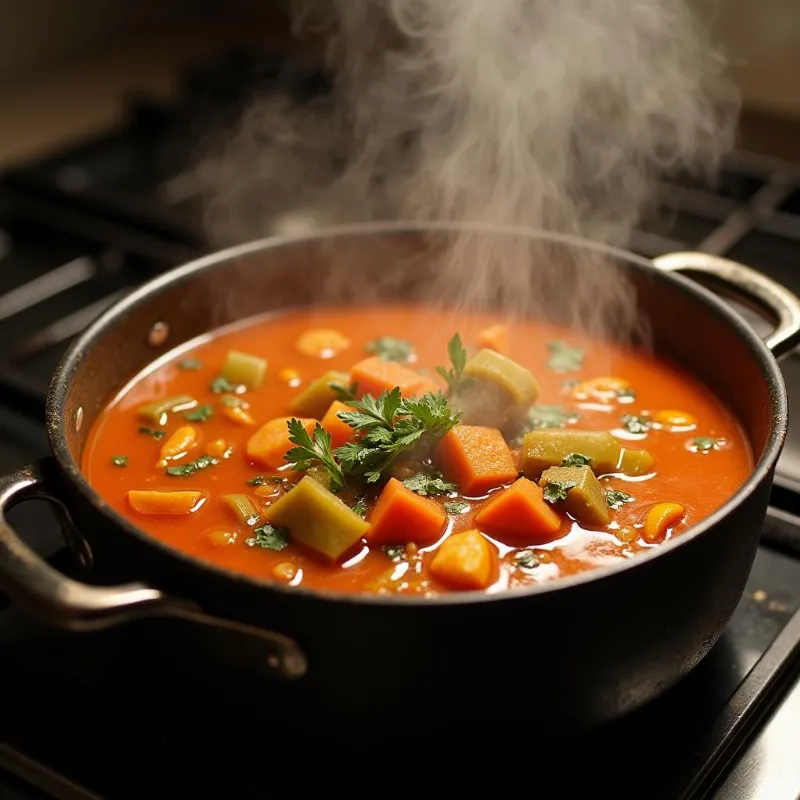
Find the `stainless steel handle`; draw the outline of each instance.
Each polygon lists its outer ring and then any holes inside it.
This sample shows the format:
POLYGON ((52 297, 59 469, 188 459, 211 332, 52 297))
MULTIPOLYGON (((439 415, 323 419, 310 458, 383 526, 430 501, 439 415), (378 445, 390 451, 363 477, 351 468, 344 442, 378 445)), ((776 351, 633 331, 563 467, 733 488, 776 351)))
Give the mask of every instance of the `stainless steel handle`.
POLYGON ((652 263, 658 269, 669 272, 694 273, 708 276, 726 287, 733 295, 753 303, 775 323, 775 329, 764 341, 766 347, 777 357, 787 353, 800 343, 800 299, 785 287, 760 272, 734 261, 710 254, 692 251, 669 253, 653 259, 652 263))
POLYGON ((49 477, 55 468, 51 459, 44 459, 0 478, 0 589, 25 610, 52 625, 76 631, 105 629, 137 618, 159 616, 177 618, 206 626, 220 649, 239 647, 246 655, 251 667, 285 678, 299 678, 308 670, 305 656, 297 644, 282 634, 208 615, 193 601, 175 597, 142 583, 132 583, 109 587, 88 585, 67 577, 56 570, 27 546, 8 523, 7 511, 20 502, 35 498, 42 498, 57 503, 64 514, 69 515, 53 488, 56 483, 49 477))

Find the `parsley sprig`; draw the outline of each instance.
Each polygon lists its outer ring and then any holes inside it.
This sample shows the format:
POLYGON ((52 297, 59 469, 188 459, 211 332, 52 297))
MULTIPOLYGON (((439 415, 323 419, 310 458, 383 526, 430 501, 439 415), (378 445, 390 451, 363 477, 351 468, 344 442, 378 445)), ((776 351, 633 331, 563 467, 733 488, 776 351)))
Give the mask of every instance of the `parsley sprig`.
POLYGON ((293 418, 287 422, 289 434, 289 441, 296 446, 288 450, 284 457, 287 462, 293 463, 298 471, 305 471, 315 464, 321 465, 330 474, 330 486, 333 491, 343 491, 346 487, 345 478, 341 468, 334 458, 331 449, 331 436, 318 422, 311 436, 305 429, 299 419, 293 418))
POLYGON ((455 333, 448 343, 448 353, 452 366, 449 370, 441 366, 437 366, 437 372, 447 381, 448 393, 452 396, 460 389, 465 387, 472 383, 474 379, 470 377, 464 377, 463 374, 467 361, 467 353, 462 341, 459 333, 455 333))

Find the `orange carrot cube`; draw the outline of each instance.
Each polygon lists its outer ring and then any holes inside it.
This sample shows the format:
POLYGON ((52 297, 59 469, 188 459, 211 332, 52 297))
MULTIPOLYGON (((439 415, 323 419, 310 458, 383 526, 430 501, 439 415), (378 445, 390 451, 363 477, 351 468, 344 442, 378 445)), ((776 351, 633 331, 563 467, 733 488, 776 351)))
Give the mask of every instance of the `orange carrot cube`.
POLYGON ((338 447, 353 439, 354 430, 345 422, 338 417, 338 413, 344 411, 351 410, 348 405, 340 401, 336 400, 330 406, 321 421, 321 426, 331 435, 331 444, 332 448, 338 447))
POLYGON ((477 426, 458 425, 453 427, 441 440, 435 452, 435 460, 448 480, 457 484, 464 495, 478 497, 492 489, 515 480, 518 474, 511 452, 499 429, 477 426))
POLYGON ((205 497, 203 491, 187 490, 171 491, 149 490, 130 490, 127 495, 130 505, 139 513, 150 515, 186 515, 198 510, 205 497))
POLYGON ((498 577, 497 551, 494 545, 490 542, 475 528, 460 533, 452 534, 439 547, 430 563, 429 571, 434 578, 449 588, 460 590, 476 590, 488 588, 498 577))
POLYGON ((381 493, 370 515, 369 521, 371 526, 367 535, 368 543, 373 546, 414 543, 420 546, 426 546, 435 543, 443 532, 447 522, 447 515, 441 506, 429 499, 416 494, 404 486, 403 482, 391 477, 381 493))
POLYGON ((475 516, 474 521, 478 528, 497 539, 512 546, 523 546, 543 544, 556 539, 562 526, 562 519, 544 499, 542 487, 522 476, 512 486, 493 497, 475 516))
MULTIPOLYGON (((277 469, 287 464, 284 458, 286 452, 294 446, 289 439, 288 422, 292 417, 284 417, 271 420, 263 425, 247 440, 246 452, 249 459, 255 463, 273 469, 277 469)), ((311 435, 318 421, 312 419, 301 419, 300 421, 307 432, 311 435)))
POLYGON ((490 349, 504 355, 508 355, 510 350, 509 332, 506 326, 502 325, 495 325, 484 329, 478 333, 477 342, 480 349, 490 349))
POLYGON ((382 391, 391 391, 394 387, 399 387, 402 395, 407 397, 415 394, 426 379, 421 375, 411 370, 399 363, 390 361, 374 356, 358 362, 351 370, 350 374, 351 380, 358 384, 358 397, 368 394, 378 397, 382 391))

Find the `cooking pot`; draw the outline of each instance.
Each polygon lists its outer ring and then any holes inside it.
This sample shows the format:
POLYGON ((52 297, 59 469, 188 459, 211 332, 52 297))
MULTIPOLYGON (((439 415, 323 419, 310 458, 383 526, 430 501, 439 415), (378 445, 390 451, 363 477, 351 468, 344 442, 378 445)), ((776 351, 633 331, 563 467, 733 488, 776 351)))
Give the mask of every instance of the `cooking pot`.
MULTIPOLYGON (((423 723, 471 731, 480 720, 518 719, 521 713, 533 713, 535 728, 549 739, 615 720, 657 697, 691 671, 714 645, 740 599, 756 553, 776 465, 787 430, 787 394, 776 359, 800 342, 800 300, 769 278, 742 265, 709 254, 676 253, 649 260, 589 241, 528 230, 395 223, 349 226, 296 237, 278 237, 234 247, 177 268, 145 284, 103 314, 68 350, 54 375, 47 400, 46 423, 52 455, 0 479, 0 588, 25 610, 54 625, 80 632, 151 618, 178 618, 191 633, 186 643, 197 660, 257 673, 273 714, 289 715, 302 702, 304 724, 391 724, 394 730, 423 723), (115 513, 87 483, 79 467, 88 430, 109 399, 137 372, 174 347, 223 325, 269 310, 316 302, 321 287, 346 287, 344 302, 375 300, 375 274, 385 272, 423 241, 428 248, 462 230, 547 248, 551 264, 568 257, 578 272, 603 260, 603 269, 624 271, 635 290, 639 312, 650 331, 655 352, 675 360, 706 383, 739 418, 753 450, 755 466, 751 476, 725 505, 678 537, 628 560, 562 579, 496 594, 465 592, 429 598, 346 595, 287 586, 229 572, 170 548, 115 513), (57 504, 77 553, 94 569, 89 583, 63 576, 28 548, 7 521, 7 511, 21 501, 39 496, 57 504), (704 284, 709 283, 761 311, 775 326, 766 340, 704 284)), ((407 258, 383 293, 413 298, 430 277, 431 261, 407 258)))

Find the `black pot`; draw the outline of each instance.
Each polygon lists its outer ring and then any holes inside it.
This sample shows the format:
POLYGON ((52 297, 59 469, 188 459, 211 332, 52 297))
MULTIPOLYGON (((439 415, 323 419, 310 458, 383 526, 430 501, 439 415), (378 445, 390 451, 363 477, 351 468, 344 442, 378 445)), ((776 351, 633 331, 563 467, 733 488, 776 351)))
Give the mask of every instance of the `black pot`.
MULTIPOLYGON (((634 284, 641 313, 649 323, 656 351, 676 359, 713 388, 740 418, 758 461, 751 477, 725 506, 679 537, 624 563, 522 590, 491 595, 470 592, 429 599, 347 596, 273 584, 229 573, 174 550, 142 532, 111 510, 83 479, 78 465, 87 431, 109 397, 136 372, 166 351, 215 327, 273 308, 312 302, 314 267, 349 271, 350 302, 361 301, 375 267, 418 245, 420 232, 437 238, 456 226, 363 225, 297 238, 278 238, 237 247, 174 270, 149 283, 109 310, 70 348, 53 378, 47 405, 47 428, 53 456, 0 479, 0 588, 25 609, 55 625, 79 631, 112 627, 132 619, 173 618, 191 633, 182 642, 196 662, 256 671, 263 679, 273 715, 304 707, 304 722, 361 723, 423 724, 429 731, 445 720, 466 731, 482 719, 515 719, 529 709, 548 738, 614 720, 653 699, 689 672, 714 645, 741 597, 755 554, 776 465, 787 429, 787 396, 776 358, 800 341, 800 302, 784 288, 746 267, 704 253, 675 254, 652 261, 587 242, 531 232, 486 230, 481 234, 546 244, 552 253, 602 256, 609 269, 625 270, 634 284), (94 562, 97 586, 64 577, 36 556, 9 527, 4 513, 19 501, 36 496, 54 499, 69 513, 84 560, 94 562), (763 342, 737 313, 708 290, 678 273, 697 272, 773 317, 776 330, 763 342)), ((411 296, 425 280, 425 258, 407 262, 389 292, 411 296)))

